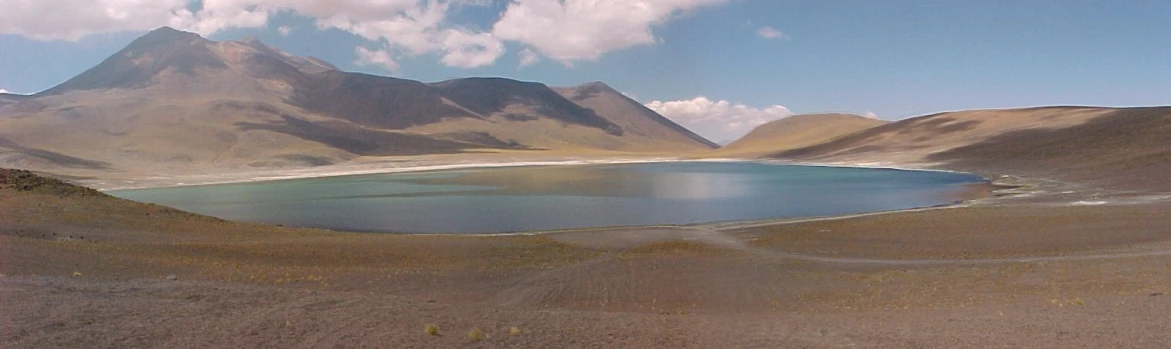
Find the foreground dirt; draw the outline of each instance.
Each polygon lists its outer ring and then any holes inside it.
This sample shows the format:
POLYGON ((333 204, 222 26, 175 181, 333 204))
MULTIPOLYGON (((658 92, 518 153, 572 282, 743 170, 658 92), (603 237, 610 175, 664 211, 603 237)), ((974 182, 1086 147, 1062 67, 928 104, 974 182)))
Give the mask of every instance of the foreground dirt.
POLYGON ((1170 347, 1171 295, 1171 206, 1157 202, 1088 206, 995 204, 781 224, 635 228, 499 237, 416 236, 353 234, 226 222, 153 205, 129 202, 60 183, 5 171, 0 189, 0 348, 254 347, 366 347, 765 348, 788 347, 958 347, 981 348, 1170 347), (475 342, 466 335, 478 327, 486 336, 475 342), (438 336, 423 331, 428 324, 438 326, 438 336))

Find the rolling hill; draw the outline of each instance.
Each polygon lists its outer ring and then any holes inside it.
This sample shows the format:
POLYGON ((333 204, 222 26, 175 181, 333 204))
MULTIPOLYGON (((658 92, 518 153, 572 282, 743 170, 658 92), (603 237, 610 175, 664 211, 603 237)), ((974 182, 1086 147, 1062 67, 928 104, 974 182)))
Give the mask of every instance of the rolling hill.
POLYGON ((718 157, 751 158, 804 147, 829 141, 839 137, 888 123, 885 121, 849 114, 802 114, 779 119, 759 126, 741 138, 717 150, 704 154, 705 157, 718 157))
POLYGON ((1171 170, 1171 107, 1118 108, 1057 106, 1032 108, 947 112, 912 118, 868 128, 815 144, 770 152, 759 157, 818 163, 922 167, 986 173, 1007 174, 1084 183, 1112 190, 1171 190, 1165 177, 1171 170))

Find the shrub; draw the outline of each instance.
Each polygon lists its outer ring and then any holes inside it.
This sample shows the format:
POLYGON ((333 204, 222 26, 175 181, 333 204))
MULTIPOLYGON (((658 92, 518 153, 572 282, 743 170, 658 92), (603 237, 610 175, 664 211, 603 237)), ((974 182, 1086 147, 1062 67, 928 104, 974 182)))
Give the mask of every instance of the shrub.
POLYGON ((480 328, 476 327, 469 331, 467 335, 469 342, 477 342, 487 338, 487 336, 480 328))

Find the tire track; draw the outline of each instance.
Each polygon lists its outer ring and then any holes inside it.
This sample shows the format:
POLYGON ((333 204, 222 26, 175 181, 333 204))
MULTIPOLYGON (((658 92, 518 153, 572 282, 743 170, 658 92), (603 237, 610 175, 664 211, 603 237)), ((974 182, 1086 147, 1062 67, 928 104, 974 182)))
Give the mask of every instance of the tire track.
POLYGON ((750 246, 743 241, 717 230, 704 228, 688 227, 683 229, 690 230, 682 240, 708 243, 716 246, 729 247, 751 253, 796 260, 833 264, 868 265, 912 266, 979 264, 1030 263, 1043 262, 1078 261, 1166 256, 1171 256, 1171 250, 1130 252, 1082 255, 992 258, 972 259, 885 259, 865 258, 831 257, 778 251, 765 248, 750 246))

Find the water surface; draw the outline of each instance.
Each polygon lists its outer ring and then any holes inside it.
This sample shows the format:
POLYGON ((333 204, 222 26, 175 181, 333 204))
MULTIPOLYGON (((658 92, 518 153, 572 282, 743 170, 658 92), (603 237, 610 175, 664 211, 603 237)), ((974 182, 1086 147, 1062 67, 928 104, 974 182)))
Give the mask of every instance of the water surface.
POLYGON ((138 201, 156 203, 231 220, 357 231, 423 233, 466 233, 503 232, 613 226, 674 224, 837 215, 932 206, 954 202, 966 185, 983 181, 974 175, 936 172, 778 165, 751 163, 674 162, 643 164, 526 167, 349 176, 247 183, 114 191, 109 194, 138 201))

